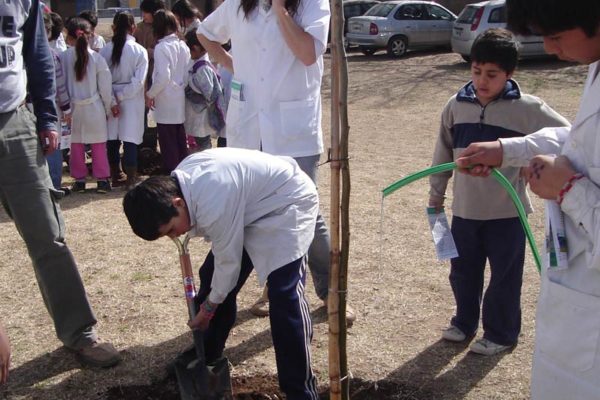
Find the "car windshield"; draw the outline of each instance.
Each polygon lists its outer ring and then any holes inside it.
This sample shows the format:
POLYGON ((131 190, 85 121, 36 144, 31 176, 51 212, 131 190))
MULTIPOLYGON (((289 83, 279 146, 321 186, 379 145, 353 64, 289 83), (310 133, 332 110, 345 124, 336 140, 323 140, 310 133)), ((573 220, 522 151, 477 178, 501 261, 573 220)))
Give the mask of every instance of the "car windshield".
POLYGON ((382 3, 384 4, 379 4, 374 6, 368 10, 365 14, 365 16, 387 17, 390 13, 396 6, 396 4, 382 3))
POLYGON ((478 9, 478 7, 473 7, 467 6, 460 14, 457 20, 457 23, 470 24, 472 23, 475 15, 478 9))

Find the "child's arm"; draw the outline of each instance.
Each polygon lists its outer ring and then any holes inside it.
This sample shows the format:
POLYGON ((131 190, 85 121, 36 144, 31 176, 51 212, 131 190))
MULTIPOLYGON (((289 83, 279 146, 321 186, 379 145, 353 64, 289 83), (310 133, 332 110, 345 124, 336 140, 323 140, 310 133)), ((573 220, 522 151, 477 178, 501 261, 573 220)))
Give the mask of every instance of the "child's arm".
POLYGON ((141 49, 144 51, 137 57, 136 62, 135 71, 130 83, 122 87, 122 90, 116 93, 117 100, 120 102, 126 99, 130 99, 136 97, 144 88, 146 77, 148 70, 148 55, 145 49, 141 49))
POLYGON ((171 78, 171 72, 168 60, 168 56, 160 46, 155 48, 154 57, 154 70, 152 80, 152 84, 151 88, 147 91, 146 95, 148 99, 153 99, 166 88, 171 78))
POLYGON ((55 74, 56 84, 57 98, 58 106, 64 114, 70 114, 70 97, 67 89, 66 80, 62 66, 61 60, 59 56, 55 56, 55 74))
POLYGON ((106 116, 112 115, 111 107, 117 104, 112 88, 112 76, 108 66, 106 62, 102 56, 98 55, 94 58, 97 60, 97 83, 98 91, 105 109, 106 116))
MULTIPOLYGON (((436 143, 433 156, 432 165, 437 165, 453 161, 453 147, 451 131, 453 123, 452 106, 452 99, 446 106, 442 114, 439 134, 436 143)), ((438 209, 443 207, 448 181, 452 175, 452 171, 431 175, 429 179, 430 185, 430 191, 429 206, 438 209)))
POLYGON ((207 103, 213 102, 212 96, 214 88, 214 78, 215 74, 211 67, 207 65, 204 65, 196 70, 196 72, 192 75, 190 80, 188 83, 191 88, 197 93, 204 97, 207 103))

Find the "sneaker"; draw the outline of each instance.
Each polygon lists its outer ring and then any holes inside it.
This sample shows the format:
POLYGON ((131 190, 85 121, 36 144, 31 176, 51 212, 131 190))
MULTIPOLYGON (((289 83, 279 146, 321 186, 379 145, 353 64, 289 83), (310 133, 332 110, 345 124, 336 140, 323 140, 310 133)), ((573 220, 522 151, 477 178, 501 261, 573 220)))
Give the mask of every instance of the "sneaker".
POLYGON ((121 361, 121 357, 119 353, 112 344, 95 341, 88 346, 76 351, 76 356, 81 363, 85 366, 104 368, 108 368, 116 365, 121 361))
POLYGON ((451 325, 450 325, 442 331, 442 335, 441 335, 443 339, 454 342, 461 342, 465 340, 466 338, 466 334, 461 330, 455 326, 451 325))
POLYGON ((77 181, 72 185, 71 190, 72 192, 77 193, 84 193, 86 189, 86 182, 84 181, 77 181))
POLYGON ((485 338, 482 338, 473 343, 470 347, 470 351, 474 353, 489 356, 494 355, 507 350, 513 346, 505 345, 501 345, 493 342, 485 338))
POLYGON ((102 194, 104 194, 111 191, 111 186, 108 180, 98 180, 97 183, 97 187, 96 192, 102 194))

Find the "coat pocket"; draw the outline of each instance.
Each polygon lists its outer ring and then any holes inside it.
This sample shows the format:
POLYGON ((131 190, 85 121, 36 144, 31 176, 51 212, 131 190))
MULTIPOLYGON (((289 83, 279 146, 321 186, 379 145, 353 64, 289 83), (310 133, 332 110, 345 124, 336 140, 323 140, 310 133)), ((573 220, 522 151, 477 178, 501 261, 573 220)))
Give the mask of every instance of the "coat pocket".
POLYGON ((296 136, 300 136, 304 137, 317 134, 318 128, 319 98, 314 98, 306 100, 286 102, 280 102, 280 109, 281 127, 282 129, 281 134, 287 137, 291 138, 296 136))
POLYGON ((600 367, 596 365, 596 356, 600 334, 600 315, 598 311, 600 307, 600 298, 575 291, 545 279, 538 307, 536 329, 536 344, 540 353, 544 356, 552 360, 558 365, 574 371, 583 372, 600 367))
POLYGON ((238 100, 232 97, 230 99, 226 115, 226 136, 232 139, 240 136, 242 130, 242 126, 243 118, 245 112, 246 106, 246 102, 244 101, 238 100))

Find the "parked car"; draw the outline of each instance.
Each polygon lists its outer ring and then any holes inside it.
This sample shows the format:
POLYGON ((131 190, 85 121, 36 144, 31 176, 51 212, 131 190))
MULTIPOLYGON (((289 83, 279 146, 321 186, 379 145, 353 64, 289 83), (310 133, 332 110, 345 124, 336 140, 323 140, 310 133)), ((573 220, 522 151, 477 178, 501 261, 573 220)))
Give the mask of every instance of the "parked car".
MULTIPOLYGON (((352 17, 361 16, 366 13, 369 9, 375 5, 381 2, 378 0, 343 0, 344 26, 344 44, 346 48, 348 48, 348 44, 345 36, 348 31, 348 20, 352 17)), ((330 43, 331 37, 331 26, 330 28, 328 38, 328 44, 330 43)))
POLYGON ((375 5, 362 16, 350 18, 346 37, 350 45, 358 45, 363 54, 370 55, 381 49, 386 49, 389 55, 395 57, 401 57, 410 49, 425 47, 442 46, 450 46, 450 39, 452 32, 452 23, 458 18, 452 12, 440 5, 430 1, 408 0, 396 0, 375 5))
MULTIPOLYGON (((491 0, 473 4, 467 5, 459 15, 457 20, 454 23, 451 42, 453 52, 460 54, 468 62, 472 45, 477 36, 482 32, 490 28, 506 28, 506 4, 505 0, 491 0)), ((519 51, 520 57, 532 57, 546 55, 543 44, 543 38, 540 36, 524 36, 516 35, 521 45, 519 51)))

